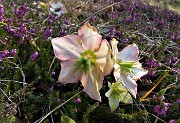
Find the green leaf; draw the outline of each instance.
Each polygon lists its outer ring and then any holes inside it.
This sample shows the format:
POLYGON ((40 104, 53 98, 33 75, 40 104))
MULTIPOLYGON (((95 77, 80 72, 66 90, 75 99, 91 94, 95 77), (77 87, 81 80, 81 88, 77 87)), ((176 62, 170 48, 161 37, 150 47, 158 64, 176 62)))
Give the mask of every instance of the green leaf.
POLYGON ((119 106, 119 102, 128 103, 132 103, 133 101, 131 96, 128 91, 122 84, 120 81, 116 81, 118 82, 112 83, 112 86, 108 81, 108 84, 109 88, 110 88, 108 92, 105 93, 105 96, 108 97, 109 103, 110 108, 111 106, 111 111, 113 111, 119 106))
POLYGON ((112 94, 108 99, 109 99, 109 106, 111 107, 111 111, 114 111, 119 105, 119 100, 118 96, 112 94))
POLYGON ((61 123, 76 123, 74 120, 69 117, 65 115, 62 115, 61 118, 61 123))
POLYGON ((124 103, 129 104, 127 103, 132 103, 133 101, 131 96, 126 88, 124 87, 126 90, 126 92, 121 93, 120 97, 119 95, 119 100, 124 103))

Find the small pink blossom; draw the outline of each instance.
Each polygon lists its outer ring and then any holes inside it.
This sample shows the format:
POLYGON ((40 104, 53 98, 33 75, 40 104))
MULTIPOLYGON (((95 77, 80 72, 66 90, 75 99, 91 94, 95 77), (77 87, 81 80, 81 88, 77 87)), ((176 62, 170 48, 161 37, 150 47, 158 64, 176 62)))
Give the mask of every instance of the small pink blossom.
POLYGON ((170 105, 172 104, 168 103, 163 102, 162 105, 156 105, 154 108, 154 112, 159 116, 165 115, 167 113, 169 106, 172 106, 170 105))
POLYGON ((12 49, 10 52, 10 55, 14 57, 16 55, 17 51, 16 49, 12 49))
POLYGON ((175 123, 175 120, 171 119, 168 123, 175 123))
POLYGON ((39 54, 38 52, 34 52, 30 57, 31 61, 35 61, 39 54))
POLYGON ((81 101, 81 99, 80 98, 76 98, 74 101, 74 103, 80 103, 81 101))
POLYGON ((51 74, 53 77, 56 73, 57 72, 52 72, 51 74))

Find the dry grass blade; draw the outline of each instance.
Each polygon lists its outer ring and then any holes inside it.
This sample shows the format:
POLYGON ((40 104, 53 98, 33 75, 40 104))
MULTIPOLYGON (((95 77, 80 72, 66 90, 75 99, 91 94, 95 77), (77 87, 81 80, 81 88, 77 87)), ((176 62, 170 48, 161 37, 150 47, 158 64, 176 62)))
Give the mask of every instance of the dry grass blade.
POLYGON ((146 93, 140 98, 140 101, 146 101, 146 97, 157 87, 168 74, 168 72, 166 72, 156 84, 146 93))

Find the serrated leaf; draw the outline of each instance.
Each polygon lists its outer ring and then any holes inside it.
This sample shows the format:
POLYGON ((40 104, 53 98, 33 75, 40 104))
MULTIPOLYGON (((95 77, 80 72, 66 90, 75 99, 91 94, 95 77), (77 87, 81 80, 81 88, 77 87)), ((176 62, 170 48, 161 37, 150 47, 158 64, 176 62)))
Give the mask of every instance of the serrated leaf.
POLYGON ((117 82, 110 84, 112 83, 108 83, 109 88, 110 88, 108 92, 105 93, 105 96, 108 97, 109 103, 110 108, 111 106, 111 111, 113 111, 119 106, 119 102, 128 103, 132 103, 133 101, 131 96, 128 92, 128 90, 124 87, 120 81, 117 81, 117 82))
POLYGON ((61 118, 61 123, 76 123, 74 120, 69 117, 65 115, 62 115, 61 118))

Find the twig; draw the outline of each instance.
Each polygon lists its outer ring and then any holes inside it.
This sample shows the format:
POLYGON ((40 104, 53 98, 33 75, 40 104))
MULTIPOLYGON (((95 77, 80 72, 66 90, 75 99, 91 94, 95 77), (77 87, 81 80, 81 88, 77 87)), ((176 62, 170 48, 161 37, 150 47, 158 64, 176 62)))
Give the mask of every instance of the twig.
MULTIPOLYGON (((0 80, 0 82, 7 82, 11 81, 22 84, 23 82, 12 80, 0 80)), ((29 83, 25 83, 23 84, 27 84, 29 83)))
MULTIPOLYGON (((54 123, 53 117, 51 113, 51 119, 52 123, 54 123)), ((50 104, 49 106, 49 110, 51 111, 50 104)))
POLYGON ((8 60, 9 61, 3 61, 3 62, 12 64, 16 66, 20 71, 22 75, 23 79, 23 87, 26 85, 25 82, 26 84, 25 79, 25 75, 23 71, 17 64, 13 62, 8 60))
POLYGON ((151 42, 153 42, 155 41, 151 39, 145 35, 139 32, 136 33, 138 34, 145 37, 145 38, 151 42))
POLYGON ((153 116, 164 123, 168 123, 157 116, 148 112, 148 114, 152 115, 153 116))
POLYGON ((75 97, 83 91, 82 89, 81 91, 76 94, 67 100, 63 103, 59 105, 47 114, 41 118, 35 121, 34 123, 40 123, 45 120, 48 116, 61 107, 75 97))
POLYGON ((13 103, 13 102, 2 89, 0 87, 1 92, 5 95, 10 102, 13 103))
POLYGON ((23 78, 23 83, 22 81, 23 87, 23 92, 22 90, 23 93, 23 97, 25 101, 25 89, 27 86, 26 80, 25 79, 25 75, 22 69, 15 63, 7 59, 9 61, 4 61, 2 62, 7 63, 15 65, 20 71, 23 78))
POLYGON ((50 65, 48 72, 49 73, 51 68, 52 68, 53 63, 54 63, 56 58, 54 57, 50 65))

